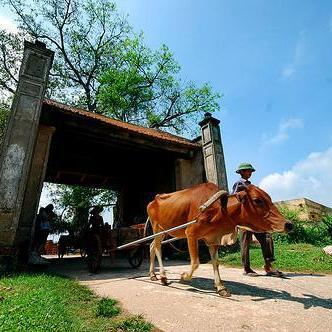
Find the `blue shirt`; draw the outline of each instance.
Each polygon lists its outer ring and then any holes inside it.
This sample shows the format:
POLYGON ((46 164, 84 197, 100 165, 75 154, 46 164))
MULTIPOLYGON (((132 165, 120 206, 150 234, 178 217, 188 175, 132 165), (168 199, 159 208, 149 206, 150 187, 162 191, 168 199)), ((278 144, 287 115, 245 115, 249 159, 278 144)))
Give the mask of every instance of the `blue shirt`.
POLYGON ((244 187, 246 187, 252 183, 248 180, 246 180, 242 178, 241 179, 234 183, 232 190, 232 194, 236 193, 242 190, 243 190, 244 187))

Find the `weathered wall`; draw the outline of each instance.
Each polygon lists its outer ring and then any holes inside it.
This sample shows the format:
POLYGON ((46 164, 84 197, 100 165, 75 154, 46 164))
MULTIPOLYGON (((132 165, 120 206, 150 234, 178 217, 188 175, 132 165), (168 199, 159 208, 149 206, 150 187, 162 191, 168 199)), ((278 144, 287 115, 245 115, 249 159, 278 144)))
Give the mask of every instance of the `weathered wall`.
POLYGON ((305 221, 321 221, 325 215, 332 215, 332 208, 323 205, 313 201, 306 198, 299 198, 301 199, 296 199, 274 202, 279 207, 286 208, 297 212, 300 220, 305 221))
MULTIPOLYGON (((20 70, 19 81, 12 106, 11 113, 5 138, 3 143, 0 162, 0 270, 2 261, 1 254, 3 253, 7 255, 11 249, 16 250, 15 245, 15 240, 22 209, 22 205, 30 171, 33 153, 37 136, 39 120, 42 102, 45 92, 49 72, 53 59, 53 52, 46 49, 45 45, 37 42, 34 44, 25 41, 24 54, 20 70)), ((5 257, 6 265, 8 260, 5 257)))
POLYGON ((16 234, 15 241, 15 245, 19 250, 22 260, 26 260, 29 249, 34 232, 34 222, 37 211, 46 171, 48 159, 51 140, 55 128, 42 125, 39 125, 38 134, 36 145, 34 151, 26 189, 22 206, 22 209, 16 234))
POLYGON ((208 181, 214 183, 223 189, 228 191, 228 187, 227 178, 224 155, 222 142, 220 128, 220 121, 212 117, 210 113, 206 113, 204 119, 200 123, 202 135, 202 144, 204 163, 205 167, 206 177, 208 181))
POLYGON ((180 159, 176 160, 175 166, 176 186, 176 190, 184 189, 204 182, 205 180, 204 162, 203 159, 202 150, 198 150, 194 152, 193 151, 193 155, 192 159, 180 159))

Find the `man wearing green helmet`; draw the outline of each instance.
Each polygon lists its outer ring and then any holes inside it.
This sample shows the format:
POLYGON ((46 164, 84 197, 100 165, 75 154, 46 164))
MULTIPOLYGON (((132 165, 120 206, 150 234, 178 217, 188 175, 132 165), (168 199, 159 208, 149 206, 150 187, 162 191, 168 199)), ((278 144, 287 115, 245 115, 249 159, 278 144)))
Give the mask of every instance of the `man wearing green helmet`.
MULTIPOLYGON (((241 251, 242 263, 244 270, 244 274, 248 276, 259 276, 256 272, 251 269, 250 264, 250 260, 249 249, 253 233, 259 242, 261 246, 263 256, 265 262, 264 267, 267 276, 281 277, 283 274, 279 271, 272 268, 272 262, 275 261, 274 255, 274 251, 273 240, 269 233, 255 233, 246 230, 242 230, 241 241, 241 251)), ((249 179, 255 170, 253 166, 249 163, 241 163, 235 173, 241 174, 241 179, 234 183, 232 192, 235 193, 245 189, 250 183, 249 179)))

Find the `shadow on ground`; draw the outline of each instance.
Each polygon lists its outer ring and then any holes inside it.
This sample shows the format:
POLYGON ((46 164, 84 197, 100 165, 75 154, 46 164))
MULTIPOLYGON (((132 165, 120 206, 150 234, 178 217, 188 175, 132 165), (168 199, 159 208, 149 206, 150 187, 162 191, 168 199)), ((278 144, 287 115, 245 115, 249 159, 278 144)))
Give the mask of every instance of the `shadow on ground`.
MULTIPOLYGON (((145 277, 148 275, 148 262, 144 260, 143 265, 138 268, 132 268, 126 258, 120 258, 112 265, 110 257, 103 257, 102 266, 99 272, 95 274, 89 273, 87 267, 87 263, 85 259, 77 256, 68 258, 60 259, 56 258, 50 259, 51 265, 46 269, 48 271, 73 277, 81 281, 97 280, 109 280, 121 278, 132 279, 132 278, 145 277)), ((187 261, 171 261, 171 266, 189 265, 187 261)), ((167 261, 165 266, 167 269, 167 261)))
MULTIPOLYGON (((307 309, 313 307, 321 307, 327 309, 332 309, 332 299, 327 299, 323 298, 310 294, 303 294, 303 297, 292 296, 289 292, 281 290, 272 290, 267 288, 259 287, 252 285, 239 282, 229 281, 225 281, 224 283, 226 287, 231 293, 233 295, 248 296, 252 297, 252 301, 256 302, 261 301, 273 299, 280 299, 285 301, 289 301, 296 302, 303 304, 304 308, 307 309)), ((184 282, 191 286, 193 286, 186 290, 200 293, 212 293, 211 289, 214 287, 213 280, 205 278, 198 277, 193 279, 190 283, 184 282)))
MULTIPOLYGON (((56 259, 52 259, 51 266, 44 272, 56 273, 71 277, 81 281, 88 281, 95 280, 102 283, 116 279, 134 279, 137 281, 151 284, 150 280, 141 278, 148 276, 148 266, 146 261, 142 266, 137 269, 130 268, 129 264, 125 259, 121 259, 112 266, 107 258, 103 258, 103 265, 100 273, 96 274, 91 274, 87 271, 84 259, 77 257, 78 258, 56 259)), ((232 295, 247 296, 253 301, 257 302, 266 300, 277 299, 303 304, 304 308, 319 307, 327 309, 332 309, 332 299, 323 298, 310 294, 302 294, 302 296, 293 296, 288 292, 284 290, 278 290, 261 287, 245 283, 234 281, 224 281, 225 285, 232 295)), ((214 283, 212 279, 201 277, 195 277, 189 282, 183 282, 178 279, 178 274, 169 273, 168 276, 169 283, 168 287, 183 291, 196 293, 219 297, 214 290, 214 283), (186 285, 185 289, 182 285, 186 285)), ((325 276, 321 274, 308 274, 288 273, 286 275, 287 279, 303 276, 315 278, 325 276)), ((185 261, 171 261, 171 266, 190 265, 185 261)), ((242 301, 232 297, 227 299, 231 301, 242 301)), ((165 287, 160 284, 160 282, 156 282, 155 286, 165 287)), ((168 264, 166 262, 166 270, 168 264)))

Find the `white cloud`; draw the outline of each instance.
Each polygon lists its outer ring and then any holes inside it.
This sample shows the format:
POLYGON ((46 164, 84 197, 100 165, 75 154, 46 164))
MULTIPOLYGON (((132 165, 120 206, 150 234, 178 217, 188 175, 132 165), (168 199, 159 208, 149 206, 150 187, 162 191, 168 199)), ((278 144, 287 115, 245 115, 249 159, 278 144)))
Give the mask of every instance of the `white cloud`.
POLYGON ((306 55, 307 42, 306 41, 306 34, 305 30, 301 30, 298 36, 295 47, 294 51, 293 62, 296 66, 300 65, 303 63, 305 55, 306 55))
POLYGON ((287 78, 291 76, 295 73, 295 71, 294 67, 289 66, 289 67, 284 68, 282 71, 282 77, 287 78))
POLYGON ((281 77, 285 79, 289 78, 294 75, 301 65, 303 65, 306 54, 306 45, 305 30, 301 30, 297 39, 296 42, 293 53, 292 59, 289 64, 288 64, 284 66, 283 67, 281 71, 281 77))
POLYGON ((274 136, 270 137, 267 136, 269 135, 264 134, 263 137, 263 146, 277 145, 289 139, 290 134, 290 130, 295 129, 303 128, 304 124, 303 120, 299 118, 292 118, 285 120, 281 120, 281 121, 279 125, 278 131, 274 136))
POLYGON ((259 186, 270 194, 274 201, 305 197, 315 201, 319 202, 328 206, 332 206, 332 192, 331 188, 332 180, 332 146, 328 150, 321 152, 315 152, 308 155, 307 158, 297 163, 288 170, 281 173, 274 173, 265 177, 260 181, 259 186))
POLYGON ((16 33, 18 31, 17 26, 14 21, 7 17, 0 15, 0 27, 8 32, 12 33, 16 33))

